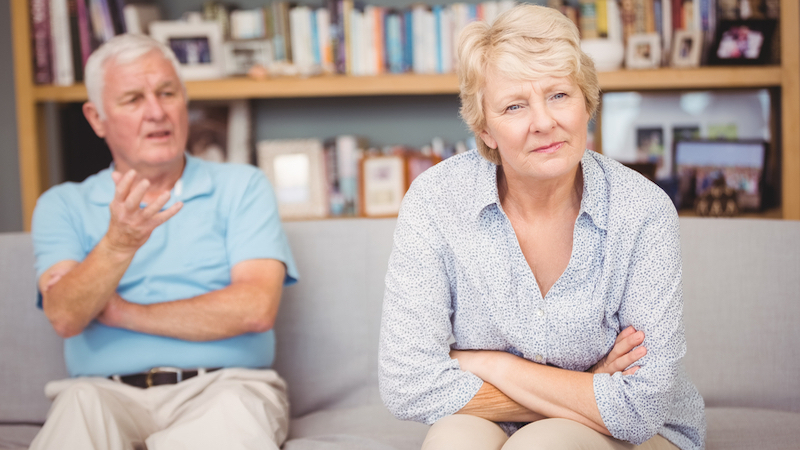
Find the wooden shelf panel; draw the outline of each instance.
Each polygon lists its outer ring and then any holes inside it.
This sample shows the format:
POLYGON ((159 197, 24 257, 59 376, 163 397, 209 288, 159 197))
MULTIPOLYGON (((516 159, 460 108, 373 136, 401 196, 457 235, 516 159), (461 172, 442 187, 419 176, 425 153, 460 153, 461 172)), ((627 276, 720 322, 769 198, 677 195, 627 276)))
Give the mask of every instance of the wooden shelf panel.
MULTIPOLYGON (((434 75, 392 74, 386 75, 357 77, 337 75, 302 78, 291 77, 257 80, 244 77, 186 82, 190 99, 204 100, 221 99, 274 98, 398 95, 458 94, 458 81, 454 74, 434 75)), ((600 87, 605 91, 638 90, 709 89, 776 87, 781 85, 782 75, 780 66, 761 67, 708 67, 693 69, 626 70, 611 72, 599 72, 600 87)), ((35 86, 34 95, 37 101, 77 102, 86 100, 86 90, 82 84, 64 87, 52 86, 35 86)))

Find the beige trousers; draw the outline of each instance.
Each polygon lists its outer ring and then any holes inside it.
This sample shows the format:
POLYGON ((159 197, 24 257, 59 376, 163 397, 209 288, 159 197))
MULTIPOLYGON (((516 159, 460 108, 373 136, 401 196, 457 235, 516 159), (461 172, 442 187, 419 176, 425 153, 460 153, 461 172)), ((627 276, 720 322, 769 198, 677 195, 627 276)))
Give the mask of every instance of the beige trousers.
POLYGON ((76 378, 56 381, 46 384, 45 393, 54 402, 44 426, 30 446, 30 450, 48 449, 161 450, 205 449, 278 449, 288 435, 289 407, 285 383, 274 370, 224 369, 195 377, 174 385, 163 385, 145 389, 133 387, 103 378, 76 378))
POLYGON ((444 418, 438 421, 430 428, 421 450, 585 450, 679 450, 671 442, 658 435, 638 446, 604 435, 576 422, 565 419, 546 419, 528 424, 509 437, 505 433, 498 425, 490 421, 470 415, 456 414, 444 418))

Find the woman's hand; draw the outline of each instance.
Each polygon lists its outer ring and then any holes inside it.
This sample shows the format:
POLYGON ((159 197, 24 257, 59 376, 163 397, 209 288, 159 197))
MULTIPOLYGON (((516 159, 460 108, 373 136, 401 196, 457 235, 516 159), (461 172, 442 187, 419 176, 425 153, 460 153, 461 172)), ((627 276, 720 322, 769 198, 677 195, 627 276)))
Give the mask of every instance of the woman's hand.
POLYGON ((624 375, 633 375, 639 368, 639 366, 634 366, 624 370, 646 355, 647 351, 644 346, 635 348, 644 342, 644 332, 635 330, 631 325, 619 334, 611 351, 587 371, 594 374, 599 373, 604 373, 613 374, 620 371, 624 375))

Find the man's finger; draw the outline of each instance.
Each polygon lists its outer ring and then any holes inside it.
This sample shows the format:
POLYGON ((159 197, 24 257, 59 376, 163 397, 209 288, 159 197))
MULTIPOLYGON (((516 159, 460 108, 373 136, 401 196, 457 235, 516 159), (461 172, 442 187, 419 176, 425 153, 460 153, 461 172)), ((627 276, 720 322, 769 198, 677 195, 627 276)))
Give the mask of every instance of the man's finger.
POLYGON ((128 196, 134 179, 136 175, 136 170, 131 169, 121 177, 121 179, 117 182, 115 190, 115 200, 121 203, 123 203, 128 196))
POLYGON ((142 201, 147 191, 150 186, 149 180, 143 179, 138 183, 131 189, 130 193, 125 200, 125 204, 128 209, 131 210, 139 209, 142 201))
POLYGON ((169 208, 156 214, 153 218, 156 224, 156 227, 162 224, 171 218, 182 208, 183 204, 182 202, 177 202, 169 208))
POLYGON ((170 199, 170 195, 169 191, 165 191, 155 200, 151 203, 147 205, 147 207, 143 209, 143 212, 147 218, 148 217, 155 216, 163 207, 170 199))

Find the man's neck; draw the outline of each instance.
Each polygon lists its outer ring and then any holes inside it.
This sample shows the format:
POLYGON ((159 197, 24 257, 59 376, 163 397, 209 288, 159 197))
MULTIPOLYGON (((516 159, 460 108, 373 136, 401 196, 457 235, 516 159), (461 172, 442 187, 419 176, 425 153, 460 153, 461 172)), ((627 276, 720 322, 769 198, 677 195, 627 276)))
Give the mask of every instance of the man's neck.
POLYGON ((186 158, 182 156, 180 162, 167 167, 163 166, 155 167, 148 166, 138 167, 132 167, 126 164, 115 161, 115 170, 124 175, 131 169, 135 169, 137 173, 133 185, 137 184, 142 180, 146 179, 151 183, 143 198, 143 203, 149 204, 160 196, 164 191, 171 191, 174 186, 181 177, 185 168, 186 162, 186 158))

